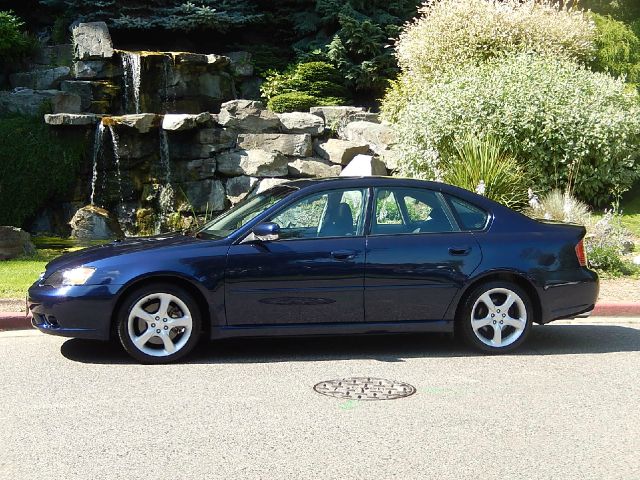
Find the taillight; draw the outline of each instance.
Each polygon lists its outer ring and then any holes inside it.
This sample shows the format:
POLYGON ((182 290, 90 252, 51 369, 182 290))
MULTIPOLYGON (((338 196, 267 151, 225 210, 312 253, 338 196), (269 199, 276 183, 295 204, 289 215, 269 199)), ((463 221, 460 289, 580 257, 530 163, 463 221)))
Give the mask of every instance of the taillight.
POLYGON ((580 240, 578 244, 576 245, 575 250, 578 261, 580 265, 581 266, 586 267, 587 265, 587 258, 583 240, 580 240))

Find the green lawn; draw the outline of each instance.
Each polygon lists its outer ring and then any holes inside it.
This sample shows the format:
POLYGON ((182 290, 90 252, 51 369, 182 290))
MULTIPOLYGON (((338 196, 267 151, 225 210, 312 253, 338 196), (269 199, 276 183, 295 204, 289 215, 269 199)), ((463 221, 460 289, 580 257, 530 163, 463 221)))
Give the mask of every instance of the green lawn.
POLYGON ((45 264, 62 253, 60 250, 56 250, 44 249, 37 252, 36 256, 3 261, 0 261, 0 298, 9 298, 20 299, 25 297, 27 289, 36 281, 38 277, 44 270, 45 264))
POLYGON ((622 213, 621 220, 624 226, 633 234, 636 239, 640 239, 640 184, 635 186, 632 190, 626 193, 623 197, 621 203, 621 207, 622 213))

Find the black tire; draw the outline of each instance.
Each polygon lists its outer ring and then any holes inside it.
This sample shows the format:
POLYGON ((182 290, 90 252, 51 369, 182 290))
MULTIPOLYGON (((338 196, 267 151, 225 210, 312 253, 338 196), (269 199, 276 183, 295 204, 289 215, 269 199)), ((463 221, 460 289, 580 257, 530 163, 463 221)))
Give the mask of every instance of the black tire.
POLYGON ((167 283, 155 283, 138 288, 126 297, 117 313, 117 331, 120 342, 127 353, 142 364, 164 364, 174 362, 189 354, 196 345, 201 335, 202 327, 201 313, 195 299, 183 288, 167 283), (140 316, 131 315, 134 308, 139 312, 140 316), (162 315, 163 301, 167 306, 164 311, 167 315, 162 315), (172 344, 176 351, 170 350, 172 344), (133 340, 138 339, 138 345, 133 340))
POLYGON ((526 339, 531 331, 534 312, 530 298, 524 289, 515 284, 501 281, 492 281, 480 285, 476 287, 466 295, 456 317, 456 331, 465 343, 475 349, 489 353, 503 353, 510 352, 518 348, 526 339), (512 293, 513 302, 506 312, 503 307, 508 298, 508 292, 512 293), (482 297, 489 293, 487 303, 482 297), (502 344, 495 342, 498 337, 502 344), (490 302, 493 308, 486 304, 490 302))

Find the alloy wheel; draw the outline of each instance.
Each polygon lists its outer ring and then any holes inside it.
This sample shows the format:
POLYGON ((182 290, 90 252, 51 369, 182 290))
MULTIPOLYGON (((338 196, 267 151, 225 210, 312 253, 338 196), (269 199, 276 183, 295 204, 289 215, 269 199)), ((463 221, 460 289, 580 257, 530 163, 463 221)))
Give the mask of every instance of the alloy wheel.
POLYGON ((477 339, 485 345, 494 348, 504 348, 514 343, 522 336, 527 326, 527 311, 523 299, 515 292, 507 288, 491 288, 478 297, 471 310, 471 327, 477 339))

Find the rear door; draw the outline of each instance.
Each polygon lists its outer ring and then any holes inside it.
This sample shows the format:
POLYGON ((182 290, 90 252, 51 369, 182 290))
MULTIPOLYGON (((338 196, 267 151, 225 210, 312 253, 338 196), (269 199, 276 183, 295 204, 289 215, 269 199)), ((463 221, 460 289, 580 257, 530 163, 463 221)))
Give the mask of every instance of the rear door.
POLYGON ((451 301, 480 263, 481 259, 480 248, 472 233, 461 230, 453 213, 440 193, 428 189, 383 187, 374 189, 370 232, 367 238, 367 258, 365 270, 365 322, 441 320, 451 301))

